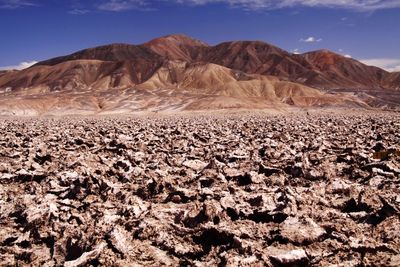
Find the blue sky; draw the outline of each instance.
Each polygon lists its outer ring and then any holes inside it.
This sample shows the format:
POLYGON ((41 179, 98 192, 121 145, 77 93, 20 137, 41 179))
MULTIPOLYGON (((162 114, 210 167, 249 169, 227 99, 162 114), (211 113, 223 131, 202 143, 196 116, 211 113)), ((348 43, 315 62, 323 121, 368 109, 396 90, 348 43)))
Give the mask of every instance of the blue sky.
POLYGON ((323 48, 364 61, 369 64, 380 66, 392 71, 396 70, 400 71, 400 0, 217 0, 38 0, 0 0, 0 30, 2 37, 0 43, 0 69, 15 67, 21 68, 28 66, 33 62, 71 53, 81 49, 111 43, 127 43, 138 44, 160 36, 176 33, 183 33, 211 44, 232 40, 261 40, 278 46, 291 52, 301 53, 323 48))

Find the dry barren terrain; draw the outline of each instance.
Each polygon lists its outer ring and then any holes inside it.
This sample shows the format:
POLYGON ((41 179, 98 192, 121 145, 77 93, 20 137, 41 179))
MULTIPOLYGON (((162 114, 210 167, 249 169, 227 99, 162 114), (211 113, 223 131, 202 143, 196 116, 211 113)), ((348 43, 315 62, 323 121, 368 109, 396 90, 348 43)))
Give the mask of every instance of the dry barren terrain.
POLYGON ((0 265, 73 266, 267 266, 400 266, 400 117, 399 113, 333 114, 302 113, 289 115, 269 115, 261 112, 237 113, 230 114, 156 115, 144 117, 12 118, 0 118, 0 265))
POLYGON ((113 44, 85 49, 71 54, 42 61, 26 69, 0 72, 0 115, 34 116, 39 115, 91 115, 173 110, 180 111, 234 109, 273 109, 277 110, 297 108, 358 108, 367 109, 376 108, 387 110, 400 111, 400 74, 364 64, 354 59, 326 50, 321 50, 300 54, 294 54, 267 43, 259 41, 232 41, 210 46, 203 42, 180 34, 161 37, 140 45, 124 44, 113 44))

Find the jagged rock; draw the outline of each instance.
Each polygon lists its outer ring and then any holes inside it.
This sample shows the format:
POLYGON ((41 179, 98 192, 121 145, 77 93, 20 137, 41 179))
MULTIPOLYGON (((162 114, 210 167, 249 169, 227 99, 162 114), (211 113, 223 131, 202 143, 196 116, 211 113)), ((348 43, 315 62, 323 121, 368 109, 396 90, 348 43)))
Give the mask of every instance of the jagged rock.
POLYGON ((297 250, 286 251, 288 252, 283 252, 279 254, 274 254, 270 255, 270 257, 272 261, 275 265, 282 266, 307 266, 309 263, 309 259, 306 253, 303 249, 295 249, 297 250))
POLYGON ((281 170, 277 168, 264 166, 265 165, 261 164, 259 166, 259 173, 265 174, 268 177, 274 174, 276 174, 282 172, 281 170))
POLYGON ((283 223, 280 228, 282 236, 289 240, 293 243, 301 245, 309 244, 317 241, 327 232, 310 218, 301 218, 301 219, 294 217, 288 217, 283 223))
POLYGON ((308 179, 312 180, 316 180, 323 179, 325 176, 324 172, 317 170, 310 170, 312 171, 308 171, 305 173, 305 177, 308 179))
POLYGON ((341 194, 345 195, 349 194, 351 186, 344 181, 339 179, 334 179, 336 180, 331 181, 331 183, 327 185, 327 186, 326 190, 331 193, 336 194, 341 194))
POLYGON ((103 243, 98 244, 93 250, 88 252, 84 252, 80 257, 75 260, 70 261, 66 261, 64 264, 65 267, 75 267, 84 266, 88 264, 88 262, 93 260, 99 257, 99 256, 107 245, 106 242, 101 242, 103 243))
POLYGON ((378 188, 381 186, 384 181, 385 178, 382 176, 377 175, 377 176, 372 177, 369 181, 370 182, 368 182, 370 186, 378 188))
POLYGON ((204 169, 207 165, 208 164, 199 160, 189 160, 182 163, 183 166, 190 168, 196 171, 200 171, 204 169))

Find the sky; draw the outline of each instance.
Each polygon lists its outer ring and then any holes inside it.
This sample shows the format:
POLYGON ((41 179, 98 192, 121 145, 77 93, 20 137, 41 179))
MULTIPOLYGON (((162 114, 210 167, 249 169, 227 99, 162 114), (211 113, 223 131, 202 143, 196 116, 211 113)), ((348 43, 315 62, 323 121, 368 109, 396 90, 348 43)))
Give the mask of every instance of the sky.
POLYGON ((20 69, 25 68, 38 61, 72 53, 85 48, 114 43, 122 43, 139 44, 161 36, 178 33, 187 35, 213 45, 224 41, 241 40, 260 40, 280 47, 292 53, 301 53, 321 49, 328 49, 339 54, 354 58, 370 65, 375 65, 391 71, 400 71, 400 0, 212 0, 0 0, 0 70, 15 68, 20 69))

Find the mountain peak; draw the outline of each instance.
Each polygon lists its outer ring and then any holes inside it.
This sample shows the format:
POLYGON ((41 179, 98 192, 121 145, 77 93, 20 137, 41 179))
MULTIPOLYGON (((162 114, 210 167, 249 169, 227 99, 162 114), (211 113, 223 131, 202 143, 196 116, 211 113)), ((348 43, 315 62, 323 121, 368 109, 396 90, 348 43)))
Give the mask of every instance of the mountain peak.
POLYGON ((209 45, 204 42, 196 39, 186 35, 182 34, 171 34, 154 39, 146 43, 146 44, 155 45, 162 43, 167 43, 171 44, 172 43, 176 45, 180 45, 199 46, 207 46, 209 45))
POLYGON ((333 54, 335 53, 327 49, 318 49, 320 50, 315 50, 308 53, 326 53, 333 54))
POLYGON ((332 51, 327 49, 320 49, 318 50, 311 51, 309 52, 303 53, 303 55, 328 55, 332 56, 345 57, 332 51))
POLYGON ((305 58, 314 64, 321 68, 325 68, 329 66, 337 64, 339 62, 351 60, 351 59, 346 57, 343 55, 338 54, 326 49, 320 49, 322 50, 318 50, 309 52, 302 54, 305 58))
POLYGON ((200 50, 205 49, 209 47, 206 43, 203 42, 182 34, 173 34, 154 39, 142 45, 157 54, 165 58, 173 60, 183 60, 191 62, 196 58, 200 50))

